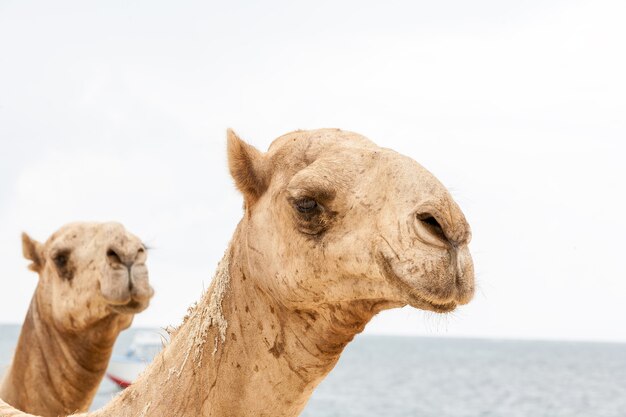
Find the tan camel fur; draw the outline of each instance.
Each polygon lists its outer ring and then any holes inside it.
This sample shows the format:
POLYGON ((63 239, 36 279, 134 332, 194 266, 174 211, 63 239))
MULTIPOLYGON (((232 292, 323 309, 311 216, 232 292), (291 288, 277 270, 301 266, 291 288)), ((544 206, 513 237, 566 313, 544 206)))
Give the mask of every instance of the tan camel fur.
POLYGON ((126 231, 122 225, 115 223, 73 223, 60 228, 43 245, 23 233, 22 238, 24 256, 33 263, 28 267, 39 274, 39 280, 23 325, 12 363, 0 387, 0 398, 19 409, 44 416, 57 416, 87 410, 105 373, 115 340, 121 331, 129 327, 135 314, 146 308, 153 293, 148 281, 148 271, 145 264, 147 253, 140 239, 126 231))
MULTIPOLYGON (((437 312, 448 312, 469 301, 473 294, 473 266, 467 246, 471 232, 463 215, 442 184, 416 162, 393 151, 378 147, 361 135, 337 130, 296 131, 276 139, 267 153, 261 153, 228 131, 228 154, 231 174, 245 198, 245 211, 209 289, 172 337, 171 342, 132 386, 92 416, 221 416, 297 416, 315 388, 334 366, 344 348, 375 314, 385 309, 407 305, 437 312)), ((0 404, 0 416, 24 416, 12 409, 0 404)))

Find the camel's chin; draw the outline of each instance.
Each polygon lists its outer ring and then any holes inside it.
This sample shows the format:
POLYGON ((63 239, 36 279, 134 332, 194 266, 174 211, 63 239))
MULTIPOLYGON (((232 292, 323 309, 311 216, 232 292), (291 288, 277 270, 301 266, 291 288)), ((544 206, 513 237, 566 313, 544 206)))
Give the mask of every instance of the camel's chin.
POLYGON ((132 300, 125 304, 109 305, 109 307, 113 312, 121 314, 136 314, 141 312, 148 307, 148 303, 135 300, 132 300))
POLYGON ((431 294, 423 294, 413 285, 411 285, 411 281, 398 275, 391 264, 386 258, 382 257, 380 262, 381 268, 386 279, 394 286, 399 289, 403 296, 405 302, 412 307, 423 310, 432 311, 438 313, 448 313, 454 311, 460 303, 454 300, 438 300, 431 294))

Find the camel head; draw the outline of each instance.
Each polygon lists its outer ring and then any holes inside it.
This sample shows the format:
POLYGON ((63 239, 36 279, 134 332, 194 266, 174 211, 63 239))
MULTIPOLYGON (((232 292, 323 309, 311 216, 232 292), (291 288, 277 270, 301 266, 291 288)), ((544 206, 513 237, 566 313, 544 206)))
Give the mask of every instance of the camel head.
POLYGON ((296 309, 346 302, 372 301, 386 309, 406 305, 437 312, 449 312, 471 300, 474 290, 473 263, 468 249, 471 233, 465 217, 444 186, 429 172, 415 161, 392 150, 381 148, 359 134, 333 129, 292 132, 275 140, 265 154, 238 138, 234 132, 228 131, 228 151, 230 171, 245 200, 245 217, 240 226, 250 272, 259 280, 256 284, 285 306, 296 309))
POLYGON ((43 244, 34 240, 24 233, 22 237, 24 257, 32 262, 29 268, 39 274, 39 283, 35 295, 38 299, 39 306, 46 310, 41 316, 52 321, 57 328, 72 331, 80 331, 107 317, 120 316, 125 326, 130 325, 133 315, 142 311, 148 306, 154 290, 149 285, 147 268, 145 264, 147 256, 146 249, 140 239, 126 231, 122 225, 117 223, 73 223, 64 226, 56 232, 43 244))

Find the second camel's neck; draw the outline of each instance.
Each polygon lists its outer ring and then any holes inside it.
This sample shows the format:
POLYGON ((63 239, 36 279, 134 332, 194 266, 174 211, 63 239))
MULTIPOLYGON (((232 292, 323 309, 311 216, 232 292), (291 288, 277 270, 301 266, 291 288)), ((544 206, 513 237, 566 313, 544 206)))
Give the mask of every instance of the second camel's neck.
POLYGON ((0 388, 0 397, 15 407, 27 412, 44 416, 58 416, 86 410, 91 403, 106 369, 110 358, 117 333, 111 331, 112 320, 117 320, 115 316, 108 317, 88 330, 79 334, 67 334, 61 332, 41 317, 41 306, 36 292, 32 300, 18 340, 13 360, 0 388))

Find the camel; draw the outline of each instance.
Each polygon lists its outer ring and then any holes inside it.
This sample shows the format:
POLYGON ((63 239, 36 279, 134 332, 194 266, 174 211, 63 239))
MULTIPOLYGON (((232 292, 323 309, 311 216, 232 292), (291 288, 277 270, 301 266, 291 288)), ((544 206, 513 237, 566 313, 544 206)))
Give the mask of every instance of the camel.
MULTIPOLYGON (((171 333, 171 341, 135 383, 101 409, 84 415, 89 417, 172 416, 259 416, 286 417, 299 415, 313 391, 334 366, 345 347, 379 311, 408 305, 442 314, 470 301, 474 291, 474 269, 469 250, 470 228, 461 211, 442 184, 414 160, 378 146, 359 134, 333 129, 291 132, 275 140, 264 154, 228 130, 227 138, 229 170, 244 199, 244 212, 207 292, 191 309, 181 325, 171 333)), ((0 416, 27 416, 0 403, 0 416)))
POLYGON ((22 327, 13 360, 0 387, 0 398, 23 411, 51 417, 88 410, 109 362, 115 340, 121 331, 129 327, 135 314, 145 310, 153 293, 148 278, 148 271, 145 264, 147 253, 140 239, 128 232, 119 223, 74 223, 62 227, 43 244, 34 240, 24 233, 22 237, 23 255, 31 262, 29 268, 39 274, 39 280, 22 327))

